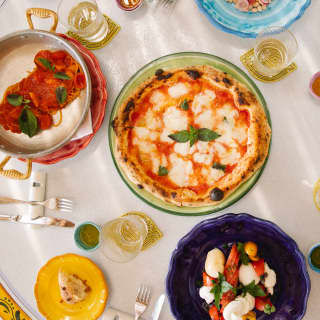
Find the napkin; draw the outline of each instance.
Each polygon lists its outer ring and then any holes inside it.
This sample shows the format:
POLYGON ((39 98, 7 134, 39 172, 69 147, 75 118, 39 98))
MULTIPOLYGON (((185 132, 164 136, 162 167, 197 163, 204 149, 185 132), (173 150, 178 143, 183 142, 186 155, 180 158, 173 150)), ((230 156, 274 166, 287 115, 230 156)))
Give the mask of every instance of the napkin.
POLYGON ((72 141, 76 140, 91 134, 93 133, 92 124, 91 112, 90 109, 88 113, 87 111, 87 114, 83 122, 71 140, 72 141))

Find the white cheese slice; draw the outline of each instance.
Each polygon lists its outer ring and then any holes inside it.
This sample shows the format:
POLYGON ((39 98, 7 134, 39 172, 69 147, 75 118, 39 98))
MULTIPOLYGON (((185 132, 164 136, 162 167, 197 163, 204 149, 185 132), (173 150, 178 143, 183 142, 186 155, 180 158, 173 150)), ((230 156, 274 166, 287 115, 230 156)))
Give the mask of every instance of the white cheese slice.
POLYGON ((160 141, 165 142, 171 144, 173 144, 175 141, 170 138, 169 137, 170 134, 173 133, 173 130, 168 130, 164 129, 161 134, 160 137, 160 141))
POLYGON ((159 118, 155 114, 152 110, 153 109, 148 109, 145 116, 147 128, 152 129, 157 129, 161 127, 162 125, 162 124, 159 118))
POLYGON ((215 124, 215 120, 213 116, 213 113, 211 109, 207 109, 199 114, 195 117, 195 123, 199 125, 202 129, 203 128, 213 129, 215 124))
POLYGON ((229 123, 232 126, 234 126, 235 120, 235 118, 239 117, 239 113, 237 109, 233 108, 230 104, 226 104, 222 107, 217 109, 217 113, 219 117, 220 116, 222 120, 229 123))
POLYGON ((170 87, 168 90, 169 95, 173 98, 178 98, 188 93, 189 90, 187 86, 183 83, 178 83, 175 85, 170 87))
POLYGON ((172 106, 167 109, 163 115, 163 119, 164 123, 166 129, 172 132, 178 131, 185 130, 188 128, 188 116, 176 107, 172 106))
POLYGON ((174 147, 174 151, 179 154, 183 156, 185 156, 189 154, 190 148, 190 143, 189 141, 185 143, 175 143, 174 147))
POLYGON ((203 107, 209 107, 211 103, 215 98, 216 96, 214 91, 209 90, 205 90, 205 91, 200 93, 195 96, 192 105, 192 110, 194 113, 196 115, 203 111, 203 107))
POLYGON ((212 185, 225 175, 224 171, 212 168, 208 167, 210 168, 202 168, 201 172, 202 174, 207 180, 208 185, 212 185))
POLYGON ((188 186, 189 184, 189 178, 190 176, 193 172, 193 166, 192 162, 188 160, 184 160, 180 158, 175 154, 171 154, 169 158, 171 165, 168 176, 172 182, 181 187, 188 186))
POLYGON ((199 152, 202 153, 206 153, 211 152, 212 147, 211 147, 209 142, 203 141, 198 141, 195 145, 199 152))
POLYGON ((165 103, 165 96, 161 91, 157 90, 155 91, 154 91, 150 98, 150 102, 156 107, 159 107, 165 103))
POLYGON ((235 139, 240 143, 242 144, 246 142, 247 138, 247 128, 245 127, 234 127, 232 131, 232 135, 234 139, 235 139))
POLYGON ((143 127, 135 127, 133 130, 134 133, 138 139, 147 139, 149 137, 150 133, 150 132, 147 128, 143 127))
POLYGON ((212 162, 213 158, 213 154, 207 154, 196 152, 193 156, 193 160, 196 162, 203 164, 210 165, 212 162))
POLYGON ((160 163, 160 158, 158 154, 153 152, 153 153, 150 154, 150 156, 152 163, 152 169, 153 173, 158 174, 159 169, 161 162, 160 163))

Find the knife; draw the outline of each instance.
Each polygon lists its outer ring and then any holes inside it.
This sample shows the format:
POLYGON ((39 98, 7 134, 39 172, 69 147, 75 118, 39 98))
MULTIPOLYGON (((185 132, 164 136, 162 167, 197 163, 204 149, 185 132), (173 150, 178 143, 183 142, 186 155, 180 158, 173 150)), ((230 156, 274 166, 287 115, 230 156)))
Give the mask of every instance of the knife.
POLYGON ((165 297, 164 293, 163 295, 162 293, 156 302, 152 314, 151 319, 154 320, 158 320, 164 303, 165 297))
POLYGON ((64 219, 55 218, 53 217, 41 216, 33 219, 29 217, 20 215, 16 215, 12 216, 8 215, 0 215, 0 221, 18 222, 21 223, 27 224, 44 225, 50 226, 67 227, 73 227, 76 225, 72 222, 64 219))

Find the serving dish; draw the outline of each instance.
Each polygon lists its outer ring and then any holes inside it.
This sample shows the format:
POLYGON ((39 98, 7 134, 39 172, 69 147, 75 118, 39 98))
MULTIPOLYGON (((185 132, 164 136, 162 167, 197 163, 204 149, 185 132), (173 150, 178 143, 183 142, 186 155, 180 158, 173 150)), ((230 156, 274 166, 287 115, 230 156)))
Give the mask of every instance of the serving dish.
POLYGON ((222 251, 224 244, 240 241, 245 242, 253 239, 258 245, 268 263, 275 271, 277 275, 277 284, 275 288, 275 300, 276 312, 269 316, 261 313, 257 314, 257 320, 273 319, 290 320, 301 320, 305 314, 310 288, 310 281, 306 266, 305 259, 294 240, 272 222, 260 219, 247 214, 228 214, 215 218, 203 221, 197 225, 185 236, 179 242, 171 257, 166 283, 167 294, 172 312, 177 320, 210 319, 207 313, 202 306, 203 301, 199 296, 197 283, 201 278, 207 252, 218 246, 222 251))
MULTIPOLYGON (((21 80, 27 73, 33 69, 33 60, 35 53, 41 50, 64 50, 70 54, 77 62, 81 67, 85 76, 87 86, 81 93, 79 97, 62 110, 63 117, 64 121, 58 127, 54 127, 39 133, 31 139, 23 134, 15 134, 7 131, 2 127, 0 127, 0 150, 6 153, 8 156, 1 164, 1 174, 9 177, 12 172, 3 169, 4 165, 8 162, 11 156, 19 158, 29 159, 28 164, 28 171, 26 175, 17 175, 11 174, 15 178, 27 178, 30 173, 31 159, 44 156, 57 150, 71 140, 85 118, 90 106, 91 100, 91 78, 87 66, 78 50, 66 40, 53 33, 40 30, 25 30, 12 33, 0 39, 0 66, 2 71, 0 79, 0 94, 2 98, 5 91, 8 86, 21 80)), ((57 19, 56 14, 52 11, 44 9, 33 9, 27 11, 28 22, 33 29, 33 25, 30 16, 33 14, 42 17, 54 16, 54 26, 50 29, 55 30, 57 19)))
POLYGON ((301 17, 310 4, 312 0, 273 0, 266 10, 254 13, 250 12, 242 12, 235 8, 233 4, 228 2, 225 0, 195 0, 200 10, 209 20, 213 25, 222 31, 246 38, 255 38, 258 34, 261 31, 267 27, 276 26, 288 28, 297 20, 301 17))
POLYGON ((104 119, 108 94, 107 95, 106 79, 102 72, 101 68, 97 59, 93 53, 79 43, 78 41, 63 34, 57 34, 61 37, 69 42, 78 49, 84 60, 90 73, 92 86, 92 96, 90 108, 92 123, 92 128, 93 132, 89 135, 76 140, 71 141, 59 149, 47 155, 33 159, 34 162, 46 165, 57 163, 65 159, 73 157, 79 153, 83 149, 87 147, 101 126, 104 119))
POLYGON ((258 179, 263 171, 264 165, 248 180, 239 186, 237 190, 224 200, 218 204, 209 205, 195 208, 189 207, 180 207, 161 200, 144 189, 140 189, 138 185, 132 183, 116 159, 115 154, 115 150, 116 144, 114 131, 112 127, 112 122, 115 118, 122 104, 135 89, 137 87, 147 79, 154 75, 155 71, 159 69, 165 69, 182 68, 187 66, 208 65, 220 70, 228 73, 246 86, 253 92, 264 109, 267 116, 270 127, 271 127, 271 122, 265 101, 260 91, 254 83, 244 72, 234 65, 223 59, 209 54, 193 52, 183 52, 162 57, 149 63, 132 76, 120 92, 116 100, 111 114, 109 126, 109 144, 114 162, 119 173, 123 180, 134 193, 140 198, 152 206, 168 213, 180 215, 202 215, 212 213, 223 209, 237 201, 247 193, 251 189, 258 179))
POLYGON ((82 319, 91 320, 98 319, 103 312, 105 307, 108 295, 108 289, 102 272, 98 266, 93 263, 90 259, 74 254, 66 254, 52 258, 40 270, 38 274, 34 290, 36 300, 39 311, 48 319, 53 320, 75 320, 82 319), (58 274, 60 270, 71 274, 75 274, 81 279, 86 280, 86 283, 90 288, 88 295, 84 300, 73 305, 61 302, 60 288, 58 282, 58 274))

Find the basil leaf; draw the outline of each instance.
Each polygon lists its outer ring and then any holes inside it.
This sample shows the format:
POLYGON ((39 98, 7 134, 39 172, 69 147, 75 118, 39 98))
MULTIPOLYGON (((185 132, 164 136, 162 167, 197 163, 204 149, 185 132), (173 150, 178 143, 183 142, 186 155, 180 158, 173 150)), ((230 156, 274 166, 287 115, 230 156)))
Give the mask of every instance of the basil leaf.
POLYGON ((8 103, 12 105, 13 106, 21 106, 21 105, 23 101, 23 96, 22 96, 18 94, 9 94, 8 96, 7 94, 7 99, 8 103))
POLYGON ((217 133, 209 129, 205 128, 200 128, 198 131, 198 139, 201 141, 211 141, 216 139, 221 136, 217 133))
POLYGON ((221 170, 225 172, 226 167, 227 166, 216 162, 214 162, 212 166, 212 168, 219 170, 221 170))
POLYGON ((190 131, 190 147, 192 147, 198 140, 198 130, 194 128, 194 127, 190 125, 189 129, 190 131))
POLYGON ((222 294, 221 291, 221 286, 218 284, 216 284, 213 288, 212 290, 211 290, 214 295, 215 301, 214 301, 216 308, 217 306, 218 312, 220 309, 220 302, 222 294))
POLYGON ((240 258, 241 262, 245 265, 249 265, 247 264, 251 261, 250 260, 248 256, 244 250, 244 244, 240 242, 237 243, 237 248, 240 254, 240 258))
POLYGON ((21 113, 18 120, 20 129, 22 132, 26 134, 30 137, 32 137, 37 133, 38 129, 38 123, 37 119, 33 113, 29 108, 24 108, 21 113))
POLYGON ((22 103, 25 104, 27 104, 31 102, 31 100, 27 99, 23 99, 22 103))
POLYGON ((71 79, 68 75, 62 72, 58 72, 54 74, 54 77, 58 79, 64 80, 68 80, 71 79))
POLYGON ((160 176, 164 176, 168 175, 168 171, 166 167, 159 166, 158 175, 160 176))
POLYGON ((186 99, 185 99, 180 106, 183 110, 187 111, 189 108, 188 100, 186 99))
POLYGON ((223 119, 225 122, 229 122, 228 121, 226 117, 225 115, 223 119))
POLYGON ((180 143, 184 143, 190 140, 190 135, 189 131, 185 130, 177 132, 178 133, 168 135, 168 137, 175 141, 180 143))
POLYGON ((61 86, 56 88, 56 97, 59 104, 63 104, 66 100, 67 96, 67 91, 65 87, 61 86))
POLYGON ((40 57, 37 60, 47 69, 53 71, 55 70, 55 66, 51 64, 51 63, 48 59, 40 57))
POLYGON ((256 285, 254 279, 249 285, 245 286, 244 286, 243 290, 247 293, 251 294, 254 297, 265 297, 266 295, 266 294, 262 288, 260 286, 256 285))
POLYGON ((221 284, 221 289, 222 293, 224 293, 234 289, 234 287, 226 281, 223 281, 221 284))
POLYGON ((264 313, 265 313, 269 315, 272 313, 274 313, 276 310, 275 306, 272 305, 272 307, 270 304, 266 304, 264 308, 264 313))

